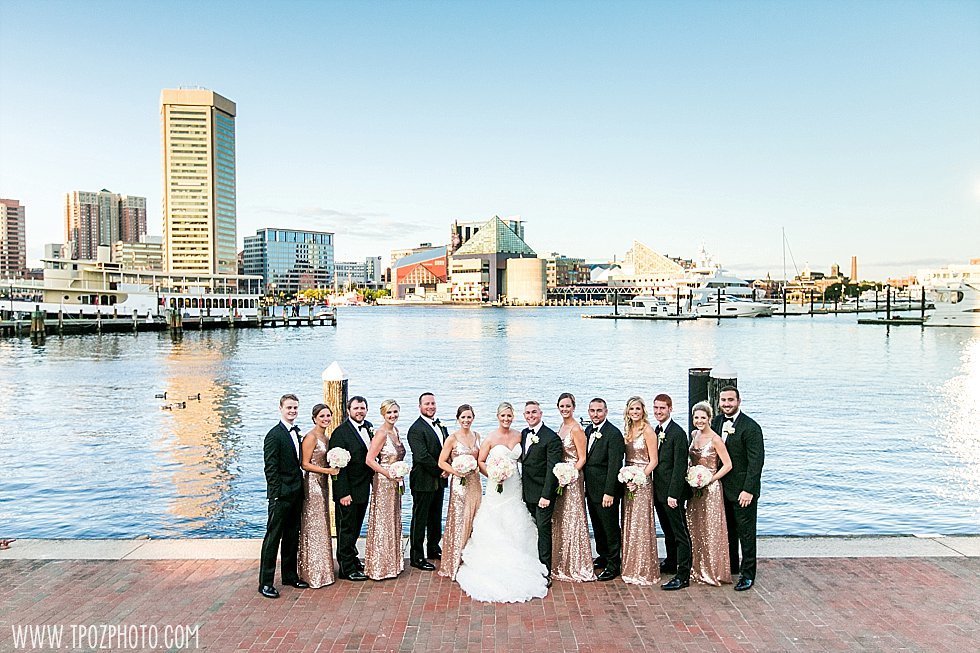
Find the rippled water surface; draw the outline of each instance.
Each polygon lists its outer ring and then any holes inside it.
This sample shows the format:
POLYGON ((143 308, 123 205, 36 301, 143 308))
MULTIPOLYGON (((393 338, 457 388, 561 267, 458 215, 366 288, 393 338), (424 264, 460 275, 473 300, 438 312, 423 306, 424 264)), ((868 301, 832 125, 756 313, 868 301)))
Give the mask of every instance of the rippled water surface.
MULTIPOLYGON (((186 333, 177 343, 167 334, 54 337, 38 347, 23 339, 0 339, 0 536, 33 537, 257 537, 263 533, 266 512, 261 439, 278 418, 277 398, 286 391, 301 398, 301 424, 308 424, 308 410, 322 398, 321 371, 336 360, 349 372, 351 393, 369 397, 373 422, 381 399, 397 398, 403 407, 402 430, 414 420, 417 395, 433 389, 444 421, 465 401, 476 406, 478 431, 490 430, 496 403, 536 398, 546 405, 546 423, 557 424, 554 402, 560 392, 573 391, 582 405, 593 395, 605 396, 618 423, 627 397, 667 392, 674 397, 678 421, 686 426, 687 369, 727 361, 738 373, 744 409, 762 424, 767 447, 759 530, 768 534, 980 533, 980 334, 977 330, 858 326, 853 316, 823 316, 683 323, 583 320, 581 308, 494 309, 381 307, 342 309, 338 327, 186 333), (179 398, 201 393, 185 410, 163 411, 155 393, 179 398)), ((406 530, 411 496, 405 493, 406 530)))

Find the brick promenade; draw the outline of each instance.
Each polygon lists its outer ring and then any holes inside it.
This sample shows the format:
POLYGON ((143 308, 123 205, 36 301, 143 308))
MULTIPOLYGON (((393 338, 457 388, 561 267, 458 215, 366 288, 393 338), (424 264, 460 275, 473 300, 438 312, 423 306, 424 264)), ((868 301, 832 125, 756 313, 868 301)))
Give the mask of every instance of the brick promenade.
POLYGON ((430 573, 410 568, 396 581, 354 583, 342 581, 317 591, 283 588, 280 600, 263 599, 257 592, 255 559, 88 560, 3 559, 0 563, 0 651, 14 651, 11 624, 114 624, 199 625, 198 647, 212 651, 519 651, 536 652, 575 651, 975 651, 980 640, 980 557, 772 558, 761 560, 757 588, 741 594, 725 588, 698 587, 672 593, 628 586, 621 582, 576 584, 556 583, 548 598, 518 605, 478 604, 461 593, 456 584, 430 573))

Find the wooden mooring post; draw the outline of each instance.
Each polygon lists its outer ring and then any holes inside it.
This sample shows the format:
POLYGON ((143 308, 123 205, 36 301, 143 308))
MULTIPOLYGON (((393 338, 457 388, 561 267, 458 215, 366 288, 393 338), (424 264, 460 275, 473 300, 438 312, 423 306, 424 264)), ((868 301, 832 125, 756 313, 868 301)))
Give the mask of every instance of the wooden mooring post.
MULTIPOLYGON (((332 417, 328 432, 331 432, 347 418, 348 384, 347 375, 335 360, 322 372, 321 377, 323 388, 323 402, 331 409, 332 417)), ((335 507, 333 499, 333 476, 328 476, 328 490, 329 521, 332 536, 336 534, 336 524, 335 507)))
POLYGON ((46 336, 45 317, 45 313, 41 311, 39 305, 36 305, 35 309, 32 313, 30 328, 30 336, 32 341, 39 342, 43 342, 46 336))

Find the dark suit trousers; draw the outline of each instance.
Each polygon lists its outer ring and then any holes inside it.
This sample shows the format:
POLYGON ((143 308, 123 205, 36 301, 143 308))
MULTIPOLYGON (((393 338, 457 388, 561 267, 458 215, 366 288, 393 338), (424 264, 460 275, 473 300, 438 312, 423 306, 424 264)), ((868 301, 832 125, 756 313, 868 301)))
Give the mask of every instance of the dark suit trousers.
POLYGON ((732 573, 754 580, 756 575, 757 564, 756 551, 757 525, 757 512, 758 502, 755 498, 748 507, 742 508, 737 501, 729 502, 726 498, 725 503, 726 520, 728 529, 729 550, 732 573), (739 554, 741 546, 741 565, 739 554))
POLYGON ((546 566, 549 575, 552 567, 552 518, 554 510, 554 500, 552 500, 547 508, 540 508, 537 503, 526 503, 527 508, 532 518, 535 522, 537 533, 537 540, 539 561, 546 566))
POLYGON ((671 508, 664 502, 655 501, 655 509, 663 532, 666 552, 665 565, 677 569, 677 575, 683 578, 689 578, 691 569, 692 559, 691 541, 686 518, 685 502, 679 499, 677 508, 671 508))
POLYGON ((606 508, 602 507, 602 500, 600 496, 597 500, 587 497, 587 506, 592 523, 598 557, 605 562, 605 568, 618 572, 621 568, 621 532, 619 523, 620 505, 621 501, 619 497, 614 498, 613 506, 606 508))
POLYGON ((443 488, 432 492, 412 491, 413 504, 410 531, 410 561, 419 561, 441 555, 440 541, 442 536, 442 527, 441 523, 444 492, 443 488), (425 544, 427 544, 427 555, 422 555, 426 550, 425 544))
POLYGON ((360 569, 356 545, 368 507, 368 502, 358 503, 353 502, 347 507, 335 501, 335 513, 337 520, 337 557, 341 576, 346 576, 360 569))
POLYGON ((268 501, 268 516, 266 533, 262 545, 260 561, 259 586, 274 585, 274 580, 277 555, 281 556, 281 579, 283 583, 292 583, 298 581, 297 558, 303 499, 303 491, 277 499, 268 501))

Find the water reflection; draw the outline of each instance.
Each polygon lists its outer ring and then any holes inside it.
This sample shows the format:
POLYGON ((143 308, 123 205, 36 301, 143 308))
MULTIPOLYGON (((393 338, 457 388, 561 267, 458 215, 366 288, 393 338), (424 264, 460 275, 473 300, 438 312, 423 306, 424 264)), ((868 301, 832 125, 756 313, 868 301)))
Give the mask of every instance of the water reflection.
POLYGON ((954 463, 950 469, 951 483, 940 489, 941 496, 954 501, 980 497, 980 337, 974 337, 963 345, 958 374, 941 385, 939 392, 941 401, 937 406, 938 434, 944 444, 941 454, 949 456, 954 463))

